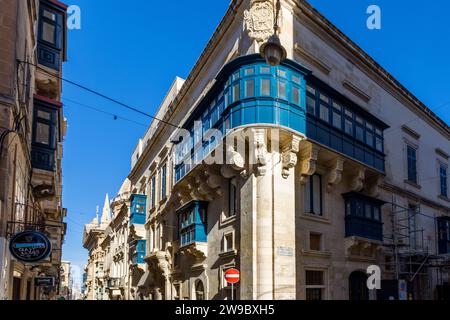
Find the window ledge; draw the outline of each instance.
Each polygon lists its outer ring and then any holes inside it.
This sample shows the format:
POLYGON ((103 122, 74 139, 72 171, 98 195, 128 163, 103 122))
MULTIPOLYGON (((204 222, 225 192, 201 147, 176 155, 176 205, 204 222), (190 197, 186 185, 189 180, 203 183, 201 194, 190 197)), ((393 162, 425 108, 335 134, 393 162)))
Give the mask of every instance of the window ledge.
POLYGON ((220 227, 224 227, 229 225, 235 222, 237 218, 237 216, 236 214, 232 216, 226 217, 222 214, 220 220, 220 227))
POLYGON ((300 216, 304 219, 321 223, 330 224, 331 224, 331 222, 327 217, 321 216, 316 215, 308 213, 304 213, 300 216))
POLYGON ((450 198, 447 197, 442 195, 439 195, 438 198, 442 200, 450 203, 450 198))
POLYGON ((327 251, 322 251, 310 250, 302 249, 302 254, 305 256, 318 257, 327 258, 331 257, 331 252, 327 251))
POLYGON ((418 184, 412 181, 408 180, 404 180, 404 183, 416 188, 420 190, 421 189, 423 188, 418 184))
POLYGON ((237 250, 235 249, 231 250, 225 252, 222 252, 217 255, 222 258, 233 257, 237 256, 237 250))

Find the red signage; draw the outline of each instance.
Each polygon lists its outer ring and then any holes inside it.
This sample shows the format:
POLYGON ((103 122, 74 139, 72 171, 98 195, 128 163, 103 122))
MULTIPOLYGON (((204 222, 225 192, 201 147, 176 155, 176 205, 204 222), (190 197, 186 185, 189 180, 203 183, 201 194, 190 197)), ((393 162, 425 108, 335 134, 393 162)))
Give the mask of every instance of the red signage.
POLYGON ((227 270, 224 275, 226 281, 230 284, 234 284, 239 282, 240 280, 240 274, 239 270, 233 268, 227 270))

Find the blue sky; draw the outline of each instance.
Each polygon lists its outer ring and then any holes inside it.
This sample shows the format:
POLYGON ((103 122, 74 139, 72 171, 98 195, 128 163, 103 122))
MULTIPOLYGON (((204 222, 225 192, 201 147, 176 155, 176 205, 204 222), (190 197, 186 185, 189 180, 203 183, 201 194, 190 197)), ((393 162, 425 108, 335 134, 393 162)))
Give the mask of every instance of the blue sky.
MULTIPOLYGON (((70 30, 68 36, 68 61, 64 66, 64 77, 99 91, 151 114, 155 112, 169 87, 176 76, 186 77, 224 14, 230 1, 224 0, 131 1, 128 7, 123 1, 91 0, 72 0, 65 3, 80 5, 82 16, 82 30, 70 30)), ((450 26, 446 22, 450 13, 450 2, 445 0, 428 1, 425 7, 420 0, 342 0, 338 1, 320 0, 310 0, 311 4, 375 59, 420 99, 448 123, 450 103, 450 62, 450 26), (382 12, 382 29, 373 31, 366 29, 366 8, 372 4, 380 5, 382 12)), ((87 253, 81 246, 83 225, 94 218, 96 205, 102 206, 106 192, 114 196, 129 171, 131 154, 138 140, 145 132, 149 119, 94 96, 65 83, 63 93, 63 100, 69 125, 65 143, 63 166, 63 205, 68 208, 68 229, 63 252, 64 258, 81 267, 86 263, 87 253), (113 116, 92 110, 85 105, 119 116, 116 121, 113 116)))

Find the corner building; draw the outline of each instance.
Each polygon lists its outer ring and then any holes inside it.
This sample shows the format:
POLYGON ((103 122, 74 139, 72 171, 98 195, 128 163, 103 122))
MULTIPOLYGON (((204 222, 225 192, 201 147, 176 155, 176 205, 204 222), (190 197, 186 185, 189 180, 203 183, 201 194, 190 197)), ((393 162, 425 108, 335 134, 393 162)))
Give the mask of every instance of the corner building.
POLYGON ((402 298, 418 299, 448 299, 449 285, 450 221, 447 171, 450 151, 450 128, 361 49, 304 0, 282 0, 279 23, 281 42, 287 52, 287 58, 277 67, 269 66, 259 54, 260 46, 272 35, 274 22, 274 3, 270 1, 234 0, 187 79, 176 79, 156 115, 162 122, 154 121, 132 155, 130 211, 135 207, 134 200, 145 206, 145 265, 136 265, 142 276, 137 285, 137 297, 144 299, 231 299, 231 289, 224 281, 223 273, 233 266, 241 271, 241 282, 234 288, 237 299, 352 299, 356 300, 402 298), (371 264, 381 267, 383 289, 377 292, 366 289, 367 269, 371 264), (229 160, 224 164, 207 164, 207 159, 224 145, 229 160), (191 132, 191 137, 182 144, 177 137, 177 129, 166 122, 179 125, 191 132), (219 130, 224 138, 204 136, 210 128, 219 130), (244 147, 225 137, 243 137, 244 147), (399 292, 398 285, 406 285, 406 292, 399 292))

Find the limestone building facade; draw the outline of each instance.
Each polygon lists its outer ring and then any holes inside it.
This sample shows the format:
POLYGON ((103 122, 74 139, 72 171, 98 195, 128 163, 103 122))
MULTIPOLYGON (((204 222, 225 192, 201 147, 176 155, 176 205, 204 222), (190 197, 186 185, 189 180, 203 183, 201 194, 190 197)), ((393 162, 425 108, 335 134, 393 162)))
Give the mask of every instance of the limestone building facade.
POLYGON ((137 288, 137 299, 231 299, 231 289, 224 280, 223 272, 232 267, 240 269, 241 281, 234 289, 237 299, 355 299, 445 299, 449 293, 450 205, 448 190, 448 169, 450 153, 450 128, 367 54, 304 0, 280 0, 280 14, 275 14, 278 1, 254 0, 234 0, 186 80, 176 79, 144 137, 139 142, 132 158, 129 205, 131 215, 145 208, 145 263, 137 288), (278 65, 269 65, 258 52, 273 33, 275 22, 287 57, 278 65), (381 269, 382 290, 367 290, 367 268, 374 265, 381 269))
POLYGON ((0 5, 0 193, 0 299, 33 300, 52 298, 58 293, 58 283, 61 260, 61 250, 66 228, 63 219, 67 213, 62 203, 62 171, 63 141, 67 126, 60 100, 62 88, 61 81, 63 63, 66 59, 66 5, 56 0, 35 0, 25 1, 1 0, 0 5), (52 252, 49 258, 36 264, 25 264, 13 258, 9 251, 9 244, 12 236, 25 230, 32 230, 44 233, 49 237, 52 244, 52 252), (55 279, 53 286, 40 287, 34 283, 36 277, 51 277, 55 279))

